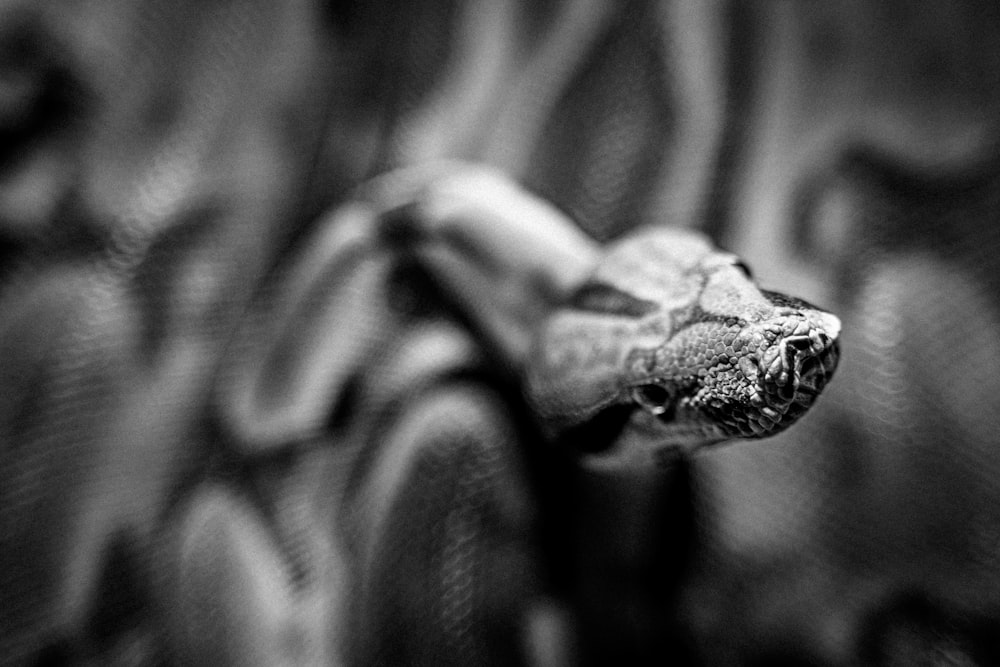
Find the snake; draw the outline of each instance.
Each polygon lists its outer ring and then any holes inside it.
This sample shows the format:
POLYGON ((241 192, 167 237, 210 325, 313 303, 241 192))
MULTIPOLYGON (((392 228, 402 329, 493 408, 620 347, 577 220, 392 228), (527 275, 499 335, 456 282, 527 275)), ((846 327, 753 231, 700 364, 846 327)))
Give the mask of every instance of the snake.
POLYGON ((664 225, 646 225, 605 246, 585 235, 568 216, 503 175, 482 166, 447 164, 392 174, 366 188, 363 196, 380 207, 379 214, 441 281, 516 374, 527 403, 549 438, 565 442, 598 465, 654 465, 672 451, 692 452, 706 446, 736 439, 762 439, 786 430, 809 410, 834 374, 838 362, 841 322, 835 315, 798 298, 759 287, 747 265, 737 255, 720 249, 701 232, 664 225))
POLYGON ((366 183, 325 221, 272 303, 250 346, 239 355, 242 372, 231 376, 223 406, 239 440, 255 451, 313 437, 325 428, 331 408, 343 399, 349 382, 395 334, 383 307, 386 275, 400 262, 416 265, 433 278, 440 294, 519 389, 544 438, 568 445, 588 466, 655 466, 672 452, 692 452, 706 446, 736 439, 761 439, 783 431, 807 413, 834 374, 839 354, 840 319, 800 299, 759 287, 745 263, 697 231, 662 225, 643 226, 606 245, 589 237, 565 214, 503 173, 481 165, 447 161, 391 171, 366 183), (333 266, 342 273, 322 308, 310 300, 333 266), (269 358, 287 366, 277 372, 255 361, 269 358), (294 378, 291 389, 273 382, 274 375, 294 378))

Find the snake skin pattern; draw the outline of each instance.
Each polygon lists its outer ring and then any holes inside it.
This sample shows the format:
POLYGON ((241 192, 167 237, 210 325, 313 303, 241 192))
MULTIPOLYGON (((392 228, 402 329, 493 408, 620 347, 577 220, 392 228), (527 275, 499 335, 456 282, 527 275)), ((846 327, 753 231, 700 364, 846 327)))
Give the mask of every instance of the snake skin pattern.
MULTIPOLYGON (((1000 665, 1000 290, 1000 13, 994 0, 816 3, 722 0, 378 0, 0 2, 0 665, 628 665, 1000 665), (536 327, 596 267, 599 247, 663 225, 702 235, 748 261, 761 285, 826 306, 843 321, 836 379, 796 425, 759 442, 664 455, 656 468, 598 465, 610 452, 527 447, 545 437, 510 368, 494 368, 496 359, 527 359, 536 327), (359 185, 445 160, 490 165, 580 227, 559 243, 523 222, 513 244, 485 219, 460 252, 427 252, 409 263, 401 245, 358 255, 370 230, 349 223, 359 185), (523 270, 558 246, 546 265, 562 268, 547 287, 523 270)), ((622 417, 651 420, 668 393, 644 384, 613 393, 640 401, 580 422, 589 442, 621 442, 622 417)), ((648 304, 596 283, 576 294, 582 307, 651 316, 648 304)), ((585 443, 557 422, 588 402, 560 406, 545 399, 563 443, 585 443)))

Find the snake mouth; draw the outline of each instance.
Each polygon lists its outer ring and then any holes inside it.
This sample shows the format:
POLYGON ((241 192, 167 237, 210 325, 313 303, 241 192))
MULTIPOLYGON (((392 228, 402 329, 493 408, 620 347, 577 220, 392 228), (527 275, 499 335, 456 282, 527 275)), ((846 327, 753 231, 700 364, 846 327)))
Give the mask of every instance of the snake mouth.
POLYGON ((749 421, 755 435, 775 432, 788 426, 810 408, 827 384, 837 365, 839 354, 837 342, 825 333, 814 329, 805 334, 788 336, 782 339, 767 349, 758 362, 758 376, 757 391, 750 401, 759 412, 756 419, 749 421))

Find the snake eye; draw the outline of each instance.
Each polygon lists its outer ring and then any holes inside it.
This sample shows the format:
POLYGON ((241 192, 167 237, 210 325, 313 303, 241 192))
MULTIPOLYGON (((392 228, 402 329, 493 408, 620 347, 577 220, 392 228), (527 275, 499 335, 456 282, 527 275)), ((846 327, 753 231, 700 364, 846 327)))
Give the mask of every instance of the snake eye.
POLYGON ((753 273, 747 264, 741 260, 737 259, 734 262, 733 266, 738 269, 749 279, 753 279, 753 273))
POLYGON ((632 398, 635 403, 653 415, 661 418, 668 419, 672 413, 674 401, 673 393, 666 387, 660 384, 650 383, 636 386, 632 388, 632 398))

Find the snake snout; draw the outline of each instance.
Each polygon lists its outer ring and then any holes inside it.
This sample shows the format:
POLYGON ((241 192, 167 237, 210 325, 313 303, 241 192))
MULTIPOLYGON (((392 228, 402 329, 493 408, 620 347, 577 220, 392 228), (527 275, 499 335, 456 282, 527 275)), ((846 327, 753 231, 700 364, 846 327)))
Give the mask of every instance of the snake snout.
POLYGON ((807 318, 795 317, 773 325, 771 331, 775 331, 775 340, 758 358, 756 373, 757 386, 751 399, 752 407, 747 422, 748 429, 757 437, 775 433, 789 426, 810 408, 829 381, 837 364, 838 353, 835 330, 831 336, 822 326, 817 326, 807 318))
POLYGON ((823 331, 812 329, 806 333, 789 336, 781 340, 765 357, 767 361, 766 368, 762 368, 762 381, 766 403, 773 409, 777 409, 787 417, 795 418, 811 405, 824 388, 837 365, 838 353, 836 341, 823 331))

